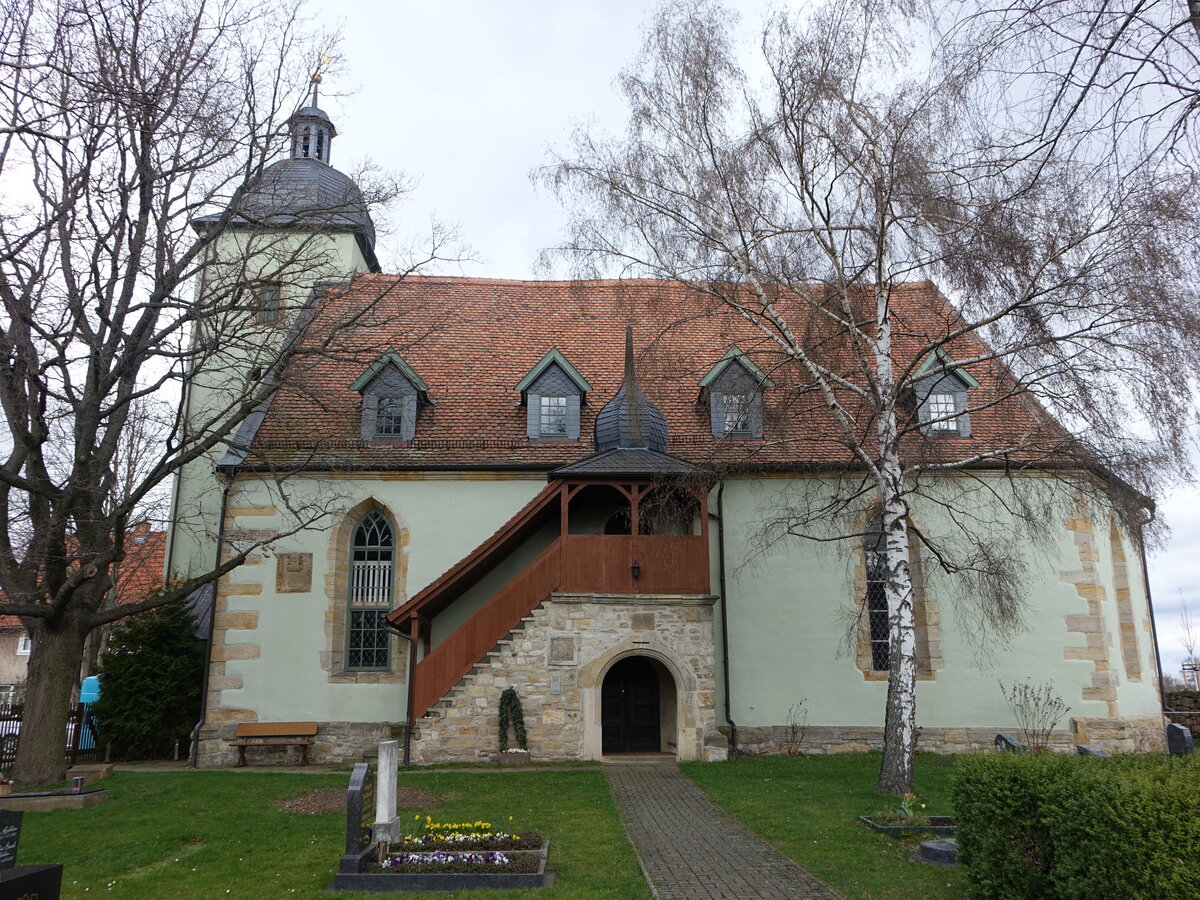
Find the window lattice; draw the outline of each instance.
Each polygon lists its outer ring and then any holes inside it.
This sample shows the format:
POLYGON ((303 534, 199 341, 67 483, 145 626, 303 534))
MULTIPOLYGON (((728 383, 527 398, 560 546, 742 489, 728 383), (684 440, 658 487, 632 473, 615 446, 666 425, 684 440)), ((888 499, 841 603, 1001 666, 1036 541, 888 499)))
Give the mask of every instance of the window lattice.
POLYGON ((746 433, 750 431, 750 416, 753 399, 752 395, 744 394, 724 394, 724 427, 725 433, 746 433))
POLYGON ((385 616, 391 608, 394 558, 392 529, 386 519, 377 511, 372 511, 363 518, 355 529, 352 552, 348 624, 347 669, 387 669, 390 664, 390 638, 385 626, 385 616))
POLYGON ((958 430, 957 411, 954 393, 933 393, 928 397, 927 406, 931 429, 937 430, 958 430))
POLYGON ((886 671, 890 669, 890 627, 886 586, 888 579, 885 539, 880 521, 876 519, 864 542, 864 550, 866 569, 866 613, 868 620, 872 669, 876 671, 886 671))
POLYGON ((380 435, 401 436, 404 432, 404 415, 407 398, 400 396, 380 396, 378 400, 376 424, 376 433, 380 435))
POLYGON ((567 398, 563 396, 542 396, 540 403, 540 429, 542 434, 546 435, 563 436, 567 435, 567 421, 568 411, 567 398))

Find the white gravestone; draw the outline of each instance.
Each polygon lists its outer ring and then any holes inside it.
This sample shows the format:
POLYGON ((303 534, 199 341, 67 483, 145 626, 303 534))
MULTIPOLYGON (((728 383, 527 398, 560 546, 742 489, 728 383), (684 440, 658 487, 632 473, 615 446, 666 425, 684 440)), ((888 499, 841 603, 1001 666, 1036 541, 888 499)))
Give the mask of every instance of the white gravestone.
POLYGON ((397 812, 397 784, 399 753, 399 741, 386 741, 379 744, 376 774, 376 809, 373 838, 379 842, 395 840, 398 829, 397 812))

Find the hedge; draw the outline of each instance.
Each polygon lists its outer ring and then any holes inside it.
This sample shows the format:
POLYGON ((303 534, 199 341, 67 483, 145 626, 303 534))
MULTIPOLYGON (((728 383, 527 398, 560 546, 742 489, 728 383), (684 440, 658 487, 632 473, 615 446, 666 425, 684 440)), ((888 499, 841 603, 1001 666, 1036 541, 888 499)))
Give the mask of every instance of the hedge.
POLYGON ((958 854, 974 889, 983 897, 1022 900, 1030 898, 1192 898, 1200 896, 1200 765, 1195 758, 1173 759, 1165 756, 1090 758, 1051 754, 989 754, 965 757, 955 766, 950 795, 957 819, 958 854))

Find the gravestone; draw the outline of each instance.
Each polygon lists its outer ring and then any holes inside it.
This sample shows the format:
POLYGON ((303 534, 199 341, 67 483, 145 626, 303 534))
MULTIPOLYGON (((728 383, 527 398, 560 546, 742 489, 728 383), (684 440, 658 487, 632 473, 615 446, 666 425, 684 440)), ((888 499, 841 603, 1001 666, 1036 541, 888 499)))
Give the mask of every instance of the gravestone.
POLYGON ((1170 756, 1179 756, 1190 755, 1194 753, 1194 742, 1191 733, 1185 726, 1173 723, 1166 727, 1167 750, 1170 756))
POLYGON ((370 763, 357 763, 353 769, 347 792, 347 810, 345 851, 339 863, 339 872, 360 872, 361 857, 370 849, 371 823, 373 808, 373 792, 374 786, 370 778, 370 763))
POLYGON ((1076 749, 1077 755, 1082 756, 1104 758, 1108 756, 1108 755, 1105 751, 1085 745, 1076 745, 1076 749))
POLYGON ((1011 735, 1003 733, 998 733, 995 738, 995 750, 1002 752, 1024 752, 1026 748, 1021 742, 1011 735))
POLYGON ((377 767, 375 802, 375 818, 372 835, 375 842, 389 842, 398 840, 399 824, 397 818, 397 782, 399 755, 399 741, 384 741, 379 744, 377 767))
POLYGON ((0 810, 0 870, 11 868, 15 865, 21 828, 23 813, 19 811, 0 810))
POLYGON ((0 870, 0 897, 4 900, 55 900, 60 900, 63 867, 60 863, 52 865, 29 865, 0 870))

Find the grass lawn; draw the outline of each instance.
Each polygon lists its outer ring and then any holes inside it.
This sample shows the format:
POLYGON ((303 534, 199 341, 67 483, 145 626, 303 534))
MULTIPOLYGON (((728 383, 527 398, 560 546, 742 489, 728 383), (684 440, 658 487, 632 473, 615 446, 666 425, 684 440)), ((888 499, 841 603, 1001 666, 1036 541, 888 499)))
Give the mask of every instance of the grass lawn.
MULTIPOLYGON (((163 773, 119 772, 102 783, 111 792, 108 803, 81 811, 25 812, 18 864, 64 863, 64 898, 219 898, 323 898, 344 845, 345 814, 302 815, 277 809, 277 802, 320 788, 345 787, 349 776, 200 771, 163 773)), ((581 771, 504 774, 403 774, 401 784, 431 791, 445 802, 416 811, 444 821, 487 819, 499 823, 512 814, 516 828, 540 831, 552 840, 549 867, 559 874, 554 888, 497 894, 492 892, 410 895, 416 897, 645 898, 649 896, 602 773, 581 771)), ((355 892, 339 896, 361 898, 379 896, 355 892)))
MULTIPOLYGON (((875 794, 872 788, 879 770, 879 753, 809 757, 771 757, 737 758, 718 764, 684 764, 684 771, 730 814, 850 898, 963 898, 969 896, 963 871, 913 862, 907 856, 919 845, 919 839, 898 840, 870 830, 856 819, 895 804, 893 797, 875 794)), ((947 797, 954 756, 919 755, 916 760, 916 791, 929 814, 952 814, 947 797)))

